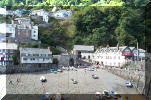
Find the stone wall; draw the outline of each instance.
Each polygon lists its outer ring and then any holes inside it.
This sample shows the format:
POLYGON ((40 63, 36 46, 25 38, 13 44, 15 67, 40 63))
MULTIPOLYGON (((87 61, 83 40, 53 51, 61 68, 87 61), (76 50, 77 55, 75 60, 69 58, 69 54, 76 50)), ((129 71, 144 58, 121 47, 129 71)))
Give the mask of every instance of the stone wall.
POLYGON ((6 66, 6 71, 7 75, 9 73, 27 73, 25 72, 29 73, 32 72, 45 71, 51 69, 49 68, 53 68, 57 69, 57 65, 53 64, 48 64, 50 65, 46 64, 42 64, 40 67, 39 64, 27 64, 25 65, 20 65, 16 66, 18 65, 14 66, 15 65, 11 66, 6 66))
POLYGON ((145 87, 145 71, 141 71, 129 70, 114 68, 107 68, 108 71, 118 76, 120 76, 120 77, 129 81, 133 84, 134 88, 136 88, 141 95, 142 93, 145 94, 145 89, 144 91, 145 87))
POLYGON ((145 82, 145 92, 146 100, 151 100, 151 61, 150 61, 146 62, 145 70, 146 68, 145 75, 146 76, 145 79, 146 79, 145 82))
POLYGON ((76 60, 76 56, 74 55, 60 55, 58 59, 59 61, 59 66, 69 66, 70 64, 69 63, 70 59, 73 59, 74 61, 74 65, 76 65, 77 61, 76 60))

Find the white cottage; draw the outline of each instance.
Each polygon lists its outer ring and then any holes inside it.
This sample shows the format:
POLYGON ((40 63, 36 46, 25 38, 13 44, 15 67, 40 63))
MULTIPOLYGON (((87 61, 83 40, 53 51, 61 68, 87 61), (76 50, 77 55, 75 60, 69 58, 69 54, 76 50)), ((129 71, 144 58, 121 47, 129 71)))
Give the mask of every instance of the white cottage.
POLYGON ((6 8, 0 8, 0 15, 6 15, 6 8))
POLYGON ((35 10, 31 12, 31 15, 38 16, 39 16, 43 17, 43 21, 47 23, 48 23, 50 14, 48 14, 50 13, 42 9, 39 10, 35 10))
POLYGON ((78 45, 74 45, 73 51, 74 55, 75 55, 79 58, 91 59, 92 58, 92 54, 94 51, 94 46, 78 45))
POLYGON ((72 11, 70 10, 58 10, 58 11, 53 13, 53 17, 56 19, 68 19, 72 17, 72 11))
POLYGON ((48 64, 52 63, 52 52, 48 49, 33 48, 20 48, 20 60, 21 64, 48 64))
POLYGON ((111 66, 120 67, 128 61, 133 59, 131 58, 135 55, 134 54, 129 47, 125 46, 121 47, 111 47, 101 48, 97 50, 96 51, 93 55, 92 60, 92 61, 100 64, 106 66, 111 66))

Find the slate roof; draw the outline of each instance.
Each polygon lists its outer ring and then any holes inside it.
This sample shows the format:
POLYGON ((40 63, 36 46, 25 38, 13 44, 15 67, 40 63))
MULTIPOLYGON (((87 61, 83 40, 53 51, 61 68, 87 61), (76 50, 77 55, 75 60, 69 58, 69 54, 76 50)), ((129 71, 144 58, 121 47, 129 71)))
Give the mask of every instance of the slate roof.
POLYGON ((111 52, 115 51, 114 52, 120 51, 121 53, 125 48, 126 50, 127 46, 120 46, 118 51, 118 47, 108 47, 110 48, 105 47, 103 48, 97 49, 95 53, 106 52, 113 51, 111 52))
POLYGON ((17 44, 13 43, 0 43, 0 49, 12 49, 17 50, 18 46, 17 44))
POLYGON ((90 46, 82 45, 74 45, 73 51, 74 50, 79 50, 90 51, 94 51, 94 46, 90 46))
POLYGON ((47 49, 33 48, 20 48, 20 53, 33 54, 52 54, 52 52, 51 51, 47 49))

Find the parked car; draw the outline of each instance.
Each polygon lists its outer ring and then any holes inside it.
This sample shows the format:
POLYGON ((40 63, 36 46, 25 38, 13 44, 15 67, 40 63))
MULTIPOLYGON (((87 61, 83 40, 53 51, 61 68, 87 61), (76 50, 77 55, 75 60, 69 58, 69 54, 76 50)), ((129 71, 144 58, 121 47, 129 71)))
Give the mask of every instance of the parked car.
POLYGON ((132 88, 133 87, 132 83, 128 81, 128 82, 125 83, 126 87, 128 88, 132 88))
POLYGON ((75 79, 71 79, 73 82, 73 84, 77 84, 78 83, 75 79))
POLYGON ((96 79, 100 78, 95 74, 94 75, 93 73, 92 78, 96 79))
POLYGON ((73 68, 73 71, 77 71, 77 69, 75 68, 73 68))
POLYGON ((50 72, 52 73, 56 73, 58 72, 54 69, 50 69, 50 72))
POLYGON ((58 69, 57 72, 63 72, 63 70, 62 69, 58 69))
POLYGON ((90 68, 87 70, 92 71, 96 71, 96 68, 90 68))
POLYGON ((62 69, 65 70, 66 69, 63 65, 62 69))

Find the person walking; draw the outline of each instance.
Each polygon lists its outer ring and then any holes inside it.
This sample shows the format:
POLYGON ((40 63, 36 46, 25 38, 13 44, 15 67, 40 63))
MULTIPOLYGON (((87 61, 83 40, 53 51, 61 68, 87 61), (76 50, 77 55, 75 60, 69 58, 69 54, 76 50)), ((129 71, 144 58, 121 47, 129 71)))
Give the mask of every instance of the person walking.
POLYGON ((19 79, 17 77, 17 81, 19 84, 19 79))
POLYGON ((11 84, 12 86, 13 83, 11 79, 9 82, 9 84, 11 84))

